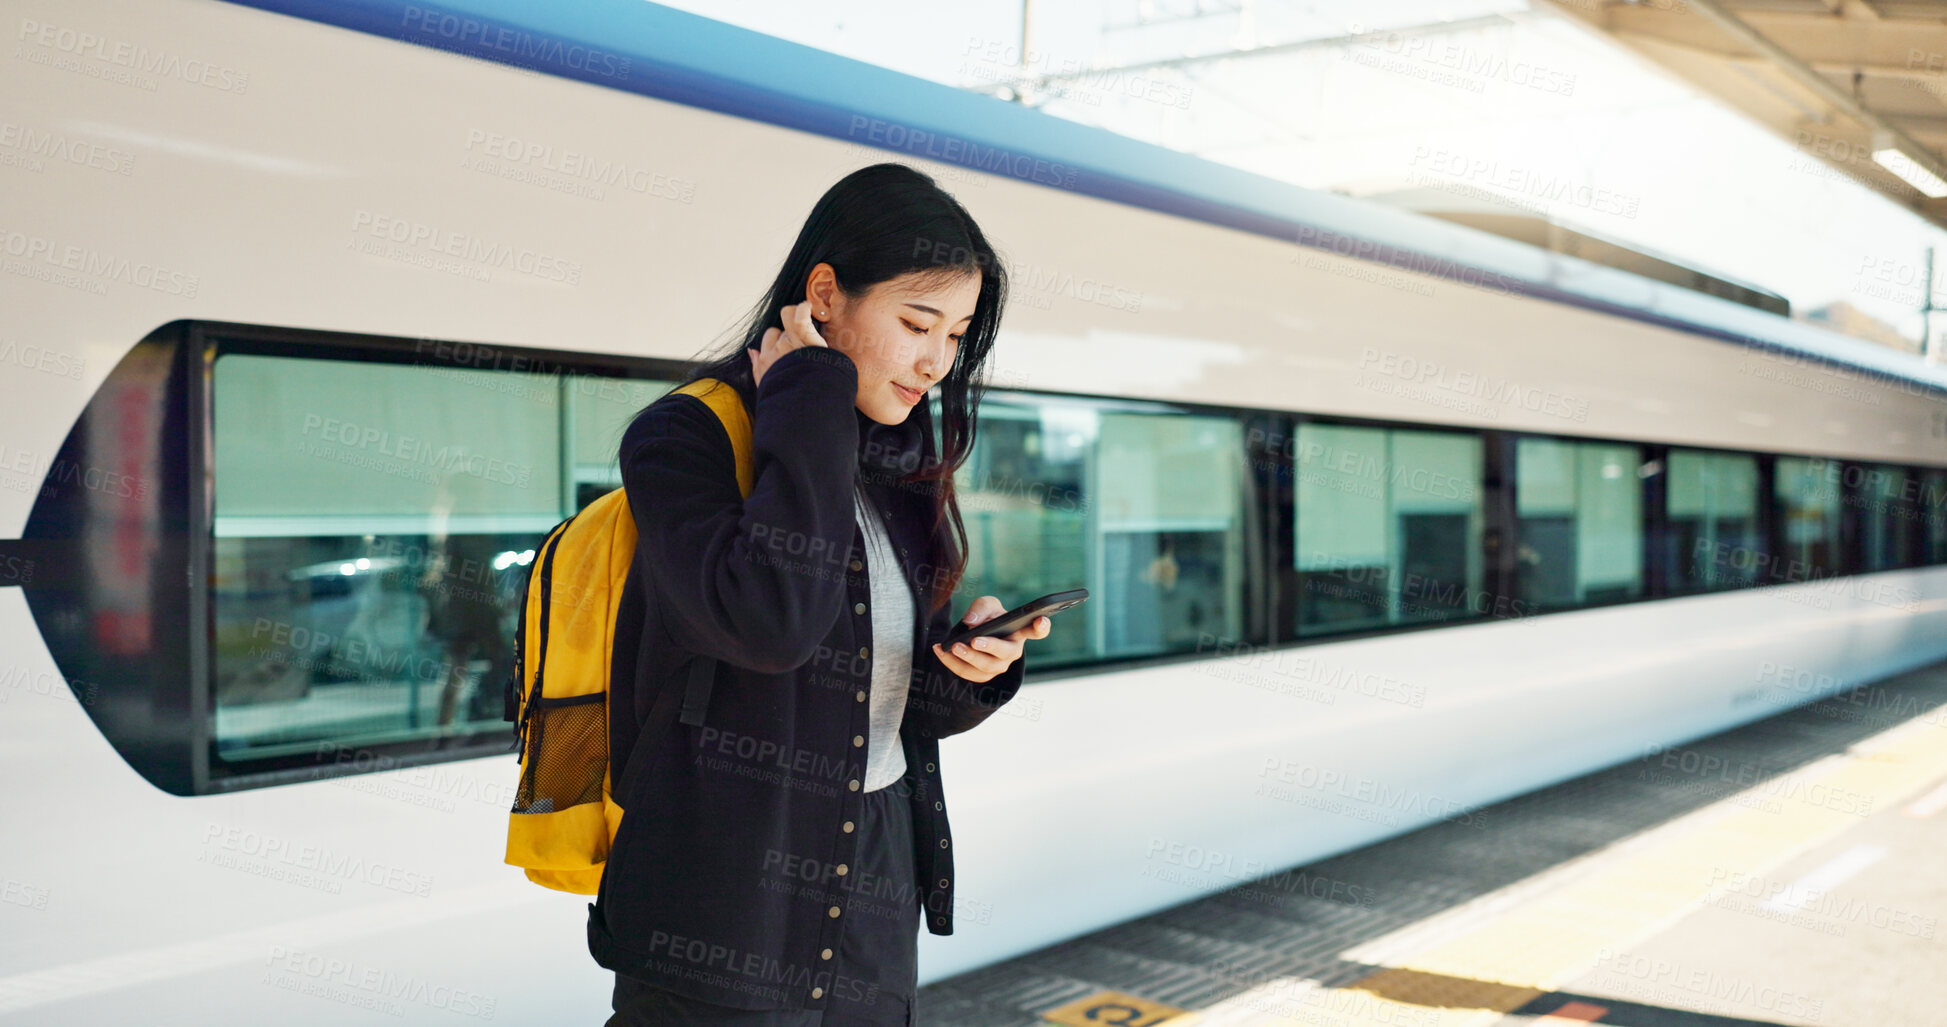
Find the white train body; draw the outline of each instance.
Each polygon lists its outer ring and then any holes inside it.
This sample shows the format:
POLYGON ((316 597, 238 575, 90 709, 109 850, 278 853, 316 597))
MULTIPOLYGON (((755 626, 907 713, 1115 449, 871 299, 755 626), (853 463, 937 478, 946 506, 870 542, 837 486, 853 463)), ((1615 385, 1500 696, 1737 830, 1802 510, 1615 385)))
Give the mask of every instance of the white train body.
MULTIPOLYGON (((1871 363, 1859 344, 1431 222, 1415 222, 1428 246, 1468 247, 1499 271, 1430 274, 1356 256, 1343 226, 1297 242, 1068 189, 1053 140, 1085 130, 1052 122, 1019 142, 1054 170, 1006 174, 874 148, 890 137, 874 115, 848 140, 462 55, 428 14, 388 35, 210 0, 22 2, 8 4, 0 201, 0 538, 21 540, 70 432, 135 345, 181 320, 679 361, 698 355, 769 280, 813 200, 846 171, 882 159, 910 159, 963 201, 1010 261, 1016 287, 993 362, 990 401, 1068 395, 1935 466, 1947 464, 1937 369, 1897 380, 1836 366, 1871 363), (1602 290, 1638 290, 1639 317, 1594 308, 1602 290), (1774 353, 1722 340, 1740 324, 1776 332, 1774 353), (574 170, 584 160, 628 168, 605 184, 574 170), (1554 281, 1569 303, 1501 284, 1554 281)), ((962 879, 957 933, 920 938, 926 982, 1325 856, 1947 656, 1947 569, 1933 566, 1762 587, 1249 651, 1037 673, 1007 712, 942 747, 962 879)), ((19 579, 0 589, 0 760, 14 810, 0 846, 0 1024, 432 1022, 447 1014, 519 1023, 593 1022, 606 1014, 611 977, 587 956, 582 900, 536 887, 500 861, 516 762, 507 754, 199 794, 165 791, 116 751, 93 713, 143 702, 126 681, 71 681, 19 579)), ((162 596, 175 586, 112 546, 93 567, 41 569, 162 596)), ((1345 218, 1355 205, 1258 183, 1295 213, 1345 218)), ((112 442, 138 454, 175 438, 160 415, 148 434, 112 442)), ((1407 215, 1370 211, 1374 233, 1405 231, 1407 215)), ((1191 160, 1154 152, 1157 169, 1191 160)))

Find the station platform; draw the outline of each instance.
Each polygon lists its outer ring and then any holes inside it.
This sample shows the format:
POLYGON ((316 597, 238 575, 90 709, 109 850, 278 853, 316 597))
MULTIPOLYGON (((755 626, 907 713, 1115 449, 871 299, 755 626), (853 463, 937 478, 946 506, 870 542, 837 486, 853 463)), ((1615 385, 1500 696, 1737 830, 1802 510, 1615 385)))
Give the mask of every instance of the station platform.
POLYGON ((1947 662, 1909 672, 1487 807, 1477 822, 1443 821, 1340 856, 1276 874, 926 987, 920 993, 919 1020, 931 1027, 1025 1027, 1047 1023, 1128 1027, 1235 1027, 1276 1024, 1411 1027, 1596 1024, 1677 1027, 1947 1024, 1939 989, 1946 981, 1947 847, 1947 662))

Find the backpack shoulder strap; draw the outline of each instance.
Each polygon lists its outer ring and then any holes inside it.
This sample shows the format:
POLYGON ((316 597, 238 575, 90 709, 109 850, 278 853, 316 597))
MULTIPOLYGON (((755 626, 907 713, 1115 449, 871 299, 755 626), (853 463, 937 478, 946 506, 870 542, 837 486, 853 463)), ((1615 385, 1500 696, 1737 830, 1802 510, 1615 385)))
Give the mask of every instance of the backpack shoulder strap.
MULTIPOLYGON (((740 494, 748 498, 754 486, 754 465, 751 416, 735 387, 716 379, 702 378, 684 385, 673 391, 686 393, 703 401, 713 411, 724 428, 732 446, 740 494)), ((679 720, 683 724, 702 726, 713 684, 717 660, 699 655, 692 661, 679 720)))
POLYGON ((695 396, 709 406, 723 426, 731 443, 736 465, 736 474, 741 494, 747 498, 754 487, 754 467, 751 417, 736 389, 716 379, 704 378, 686 384, 673 391, 695 396))

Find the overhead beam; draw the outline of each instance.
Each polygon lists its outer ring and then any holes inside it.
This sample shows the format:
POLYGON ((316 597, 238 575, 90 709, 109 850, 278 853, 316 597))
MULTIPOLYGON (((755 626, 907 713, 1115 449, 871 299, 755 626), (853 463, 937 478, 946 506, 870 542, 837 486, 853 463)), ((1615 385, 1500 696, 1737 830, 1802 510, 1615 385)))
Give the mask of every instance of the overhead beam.
MULTIPOLYGON (((1732 10, 1742 23, 1806 62, 1856 62, 1893 67, 1933 64, 1936 69, 1947 56, 1947 21, 1939 15, 1925 21, 1878 21, 1862 14, 1836 15, 1747 10, 1733 6, 1732 10)), ((1691 48, 1726 54, 1751 52, 1733 45, 1710 19, 1695 16, 1704 13, 1685 0, 1688 10, 1660 3, 1608 8, 1607 30, 1651 34, 1691 48)))
POLYGON ((1547 0, 1543 5, 1610 37, 1765 126, 1816 159, 1942 227, 1947 227, 1947 203, 1931 200, 1870 158, 1875 131, 1884 131, 1918 163, 1944 178, 1942 157, 1947 148, 1947 12, 1936 4, 1931 21, 1888 25, 1875 20, 1875 14, 1911 14, 1911 5, 1866 9, 1860 0, 1844 0, 1837 11, 1808 4, 1797 11, 1751 10, 1748 0, 1675 0, 1625 4, 1586 0, 1547 0), (1887 93, 1888 79, 1913 81, 1927 96, 1887 93), (1880 88, 1855 95, 1855 70, 1874 76, 1880 88))
POLYGON ((1729 12, 1718 0, 1686 0, 1690 8, 1707 18, 1741 43, 1769 57, 1776 66, 1799 84, 1871 132, 1888 134, 1913 160, 1934 174, 1947 179, 1947 168, 1923 144, 1862 105, 1844 90, 1729 12))
POLYGON ((1057 73, 1026 75, 1022 80, 1029 83, 1050 82, 1087 78, 1108 74, 1171 68, 1177 69, 1214 62, 1292 54, 1311 50, 1343 48, 1376 35, 1415 36, 1450 33, 1472 29, 1505 26, 1527 17, 1527 12, 1514 11, 1483 16, 1305 40, 1247 48, 1234 48, 1202 54, 1172 57, 1057 73))

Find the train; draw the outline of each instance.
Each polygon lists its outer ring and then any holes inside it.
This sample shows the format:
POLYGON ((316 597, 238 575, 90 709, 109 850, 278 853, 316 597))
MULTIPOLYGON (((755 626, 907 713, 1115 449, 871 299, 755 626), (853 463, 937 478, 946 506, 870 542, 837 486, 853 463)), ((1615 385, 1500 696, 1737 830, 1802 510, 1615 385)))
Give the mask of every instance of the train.
POLYGON ((566 1022, 607 1016, 611 978, 586 951, 584 901, 531 883, 501 858, 518 769, 501 700, 514 596, 546 528, 618 483, 615 443, 631 415, 673 385, 762 291, 815 198, 851 169, 891 159, 925 170, 969 208, 1005 257, 1013 285, 960 494, 972 548, 964 599, 991 593, 1007 604, 1081 585, 1093 595, 1028 647, 1026 686, 979 729, 941 745, 959 850, 955 932, 919 938, 926 983, 1437 822, 1477 822, 1492 803, 1947 658, 1947 370, 1766 311, 1394 208, 1291 185, 1040 112, 637 0, 241 0, 70 0, 11 4, 0 161, 0 767, 18 814, 0 842, 0 1023, 566 1022))

